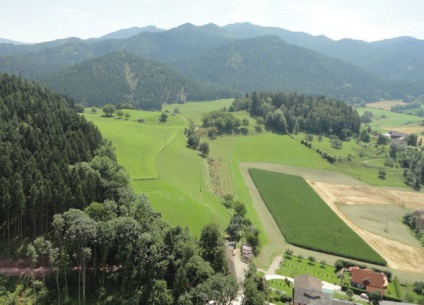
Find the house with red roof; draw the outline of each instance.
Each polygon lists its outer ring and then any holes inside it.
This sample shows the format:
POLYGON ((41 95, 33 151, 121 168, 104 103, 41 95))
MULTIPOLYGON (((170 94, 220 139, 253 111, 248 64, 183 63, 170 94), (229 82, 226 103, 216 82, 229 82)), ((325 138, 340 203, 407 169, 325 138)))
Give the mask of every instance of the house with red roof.
POLYGON ((351 285, 356 288, 363 289, 370 293, 375 291, 379 291, 384 296, 384 290, 388 284, 388 280, 386 275, 382 272, 376 272, 369 269, 362 269, 358 267, 350 267, 349 270, 351 273, 351 285))

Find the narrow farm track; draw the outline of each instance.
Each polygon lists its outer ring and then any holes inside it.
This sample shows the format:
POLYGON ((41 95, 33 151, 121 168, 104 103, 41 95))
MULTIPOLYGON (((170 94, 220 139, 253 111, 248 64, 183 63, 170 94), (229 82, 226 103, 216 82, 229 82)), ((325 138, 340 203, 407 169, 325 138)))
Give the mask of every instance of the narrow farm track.
MULTIPOLYGON (((268 241, 267 245, 261 248, 261 253, 265 253, 269 255, 271 251, 276 253, 271 253, 273 257, 277 255, 282 253, 283 246, 286 242, 277 224, 262 199, 257 188, 256 187, 253 180, 249 174, 248 169, 252 167, 257 168, 253 165, 249 166, 253 163, 240 163, 239 167, 246 186, 252 198, 253 206, 257 214, 258 214, 268 241)), ((269 262, 261 262, 261 265, 265 265, 269 262)))
POLYGON ((388 262, 389 267, 406 272, 419 273, 424 274, 424 249, 411 246, 374 234, 359 227, 347 218, 338 208, 336 202, 342 202, 348 204, 391 204, 395 203, 401 206, 406 206, 410 208, 424 207, 424 194, 404 191, 396 191, 383 188, 371 187, 364 183, 343 174, 328 171, 302 168, 266 163, 240 163, 239 167, 247 188, 250 192, 255 210, 260 217, 266 235, 269 243, 261 250, 266 253, 270 250, 283 249, 285 241, 278 227, 263 201, 255 185, 248 172, 248 168, 256 168, 300 176, 306 179, 317 193, 341 219, 357 233, 388 262))

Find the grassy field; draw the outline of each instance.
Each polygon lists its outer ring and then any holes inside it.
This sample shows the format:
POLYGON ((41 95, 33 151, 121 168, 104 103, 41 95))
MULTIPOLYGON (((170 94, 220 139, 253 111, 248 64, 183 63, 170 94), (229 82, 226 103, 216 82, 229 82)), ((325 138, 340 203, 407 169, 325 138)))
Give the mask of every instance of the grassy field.
MULTIPOLYGON (((210 102, 165 105, 163 109, 171 113, 177 107, 182 114, 174 116, 169 114, 168 122, 163 124, 158 121, 161 112, 123 110, 132 114, 129 120, 102 117, 101 113, 91 114, 90 109, 86 110, 85 117, 97 125, 105 138, 112 140, 116 149, 119 161, 128 171, 132 180, 132 184, 136 192, 146 194, 155 210, 161 212, 164 219, 173 225, 187 226, 194 235, 198 236, 203 225, 212 222, 218 223, 224 229, 230 218, 229 212, 222 207, 219 196, 223 194, 233 194, 246 205, 248 212, 247 216, 260 231, 260 241, 262 246, 267 245, 268 239, 263 232, 260 217, 253 207, 252 200, 239 170, 239 162, 263 162, 295 166, 306 168, 325 169, 344 173, 362 181, 375 185, 404 187, 402 174, 395 170, 387 170, 386 180, 378 179, 377 168, 364 166, 363 162, 378 157, 372 145, 366 148, 352 140, 343 144, 343 150, 334 150, 325 136, 320 143, 314 135, 313 149, 309 149, 287 136, 275 134, 265 131, 258 133, 254 131, 255 121, 244 112, 233 113, 240 119, 248 118, 250 122, 248 136, 234 135, 219 136, 216 140, 208 140, 204 134, 200 141, 207 141, 211 147, 209 157, 215 161, 212 166, 195 151, 185 147, 184 130, 191 120, 200 126, 202 115, 207 112, 231 106, 232 100, 220 100, 210 102), (352 161, 339 163, 333 166, 316 153, 315 146, 330 153, 345 158, 352 154, 352 161), (140 124, 135 121, 141 117, 146 121, 140 124), (149 178, 159 178, 159 180, 144 180, 149 178)), ((268 263, 281 247, 277 244, 273 250, 268 253, 262 253, 260 260, 262 266, 268 263)), ((299 139, 305 136, 299 133, 299 139)))
POLYGON ((205 160, 197 152, 185 147, 185 139, 183 131, 188 124, 185 118, 180 115, 169 115, 167 123, 159 123, 160 112, 155 112, 132 110, 124 110, 131 114, 131 119, 126 121, 113 117, 109 118, 103 117, 101 113, 92 114, 86 109, 85 117, 99 127, 104 137, 112 141, 117 153, 119 163, 124 166, 130 176, 132 185, 136 193, 146 194, 153 208, 162 213, 163 218, 172 225, 187 226, 195 236, 199 236, 202 227, 209 222, 215 222, 225 229, 230 217, 229 213, 219 202, 219 198, 205 191, 205 160), (135 122, 140 117, 144 119, 144 123, 135 122), (159 180, 148 180, 154 178, 159 180))
POLYGON ((169 116, 168 123, 159 123, 158 118, 161 113, 153 112, 130 110, 124 110, 131 114, 131 119, 126 121, 115 117, 104 117, 99 112, 95 114, 87 113, 84 114, 87 120, 92 121, 101 131, 104 137, 111 140, 116 150, 119 163, 124 166, 130 175, 131 179, 148 178, 158 178, 158 173, 155 166, 156 157, 165 146, 175 137, 178 132, 186 126, 186 122, 179 116, 169 116), (135 121, 142 116, 144 123, 139 123, 135 121))
POLYGON ((340 219, 331 210, 326 204, 312 189, 303 178, 294 176, 254 169, 250 169, 249 171, 264 201, 288 242, 292 244, 310 249, 338 255, 346 257, 384 265, 386 262, 340 219))
POLYGON ((372 122, 368 124, 372 129, 385 133, 385 132, 404 126, 408 125, 413 126, 418 126, 420 122, 424 119, 416 116, 414 116, 405 114, 397 113, 385 110, 372 108, 366 107, 368 108, 358 108, 357 110, 359 115, 361 115, 366 111, 373 113, 372 122))
POLYGON ((227 109, 232 103, 234 99, 220 99, 222 100, 217 100, 206 102, 188 102, 184 104, 167 104, 163 106, 163 111, 173 112, 175 108, 178 108, 183 116, 188 120, 190 120, 196 123, 196 125, 201 125, 201 119, 204 114, 211 111, 221 109, 226 107, 227 109))
POLYGON ((352 205, 338 204, 338 208, 351 220, 357 225, 373 233, 417 247, 421 246, 417 239, 410 234, 409 233, 407 226, 402 223, 403 216, 412 210, 398 206, 390 205, 352 205))

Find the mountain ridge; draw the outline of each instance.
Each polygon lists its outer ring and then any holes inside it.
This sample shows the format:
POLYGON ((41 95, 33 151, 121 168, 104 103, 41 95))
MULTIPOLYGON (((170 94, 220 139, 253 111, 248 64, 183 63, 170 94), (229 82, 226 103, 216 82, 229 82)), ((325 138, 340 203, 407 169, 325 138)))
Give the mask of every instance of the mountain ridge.
POLYGON ((147 60, 154 60, 178 69, 189 79, 195 78, 204 83, 217 89, 240 94, 244 91, 260 90, 287 91, 301 90, 312 94, 327 94, 351 101, 386 98, 402 99, 407 96, 418 96, 424 94, 424 41, 409 37, 402 37, 370 43, 351 39, 343 39, 336 41, 324 36, 315 36, 301 32, 294 32, 275 27, 263 27, 248 23, 238 23, 221 27, 211 23, 200 26, 186 23, 168 30, 156 30, 153 26, 142 28, 130 28, 104 35, 105 39, 90 39, 68 38, 32 45, 22 45, 0 44, 0 71, 20 75, 35 80, 44 79, 86 61, 114 52, 128 52, 147 60), (273 48, 269 49, 262 45, 248 46, 261 37, 265 37, 263 43, 268 44, 271 36, 273 48), (284 49, 286 57, 293 57, 296 66, 286 60, 279 52, 284 49), (120 39, 108 39, 116 34, 131 37, 120 39), (244 45, 249 54, 236 48, 240 43, 244 45), (245 63, 245 67, 237 66, 236 56, 245 63), (232 66, 224 66, 223 61, 232 66), (332 66, 340 67, 339 71, 332 66), (276 38, 282 41, 277 43, 276 38), (203 58, 204 62, 198 62, 203 58))

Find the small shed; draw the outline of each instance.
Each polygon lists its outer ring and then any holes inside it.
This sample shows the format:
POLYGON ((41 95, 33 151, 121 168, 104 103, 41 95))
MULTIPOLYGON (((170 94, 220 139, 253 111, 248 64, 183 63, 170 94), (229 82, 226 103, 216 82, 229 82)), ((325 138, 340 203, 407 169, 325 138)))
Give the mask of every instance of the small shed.
POLYGON ((247 263, 251 262, 250 261, 254 256, 253 250, 252 246, 251 246, 247 244, 243 244, 242 246, 241 253, 241 257, 243 262, 247 263))

